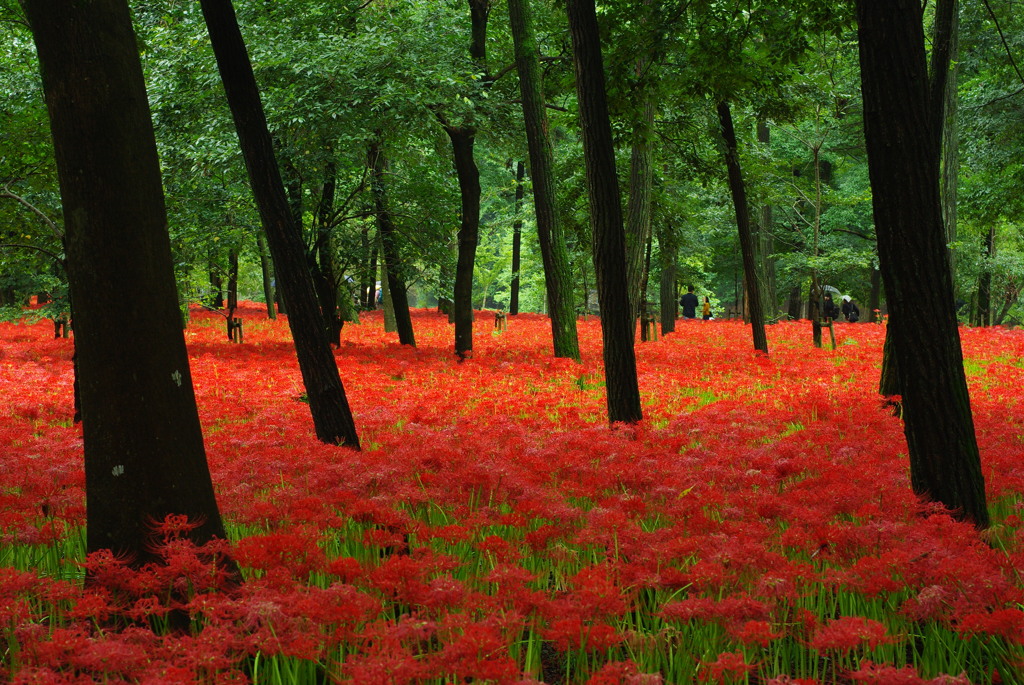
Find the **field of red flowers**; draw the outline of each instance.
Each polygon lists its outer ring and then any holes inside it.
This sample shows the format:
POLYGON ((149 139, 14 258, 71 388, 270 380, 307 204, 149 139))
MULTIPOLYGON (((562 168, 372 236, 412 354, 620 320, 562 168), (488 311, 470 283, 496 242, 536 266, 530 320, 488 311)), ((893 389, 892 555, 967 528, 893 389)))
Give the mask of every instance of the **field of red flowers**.
POLYGON ((494 333, 485 315, 478 318, 472 361, 455 363, 450 324, 431 310, 413 313, 418 349, 399 346, 375 312, 345 327, 337 358, 365 452, 317 443, 286 326, 244 306, 245 343, 227 341, 220 316, 196 311, 186 333, 214 483, 245 584, 221 589, 218 571, 176 534, 180 521, 164 525, 166 565, 133 572, 108 554, 83 558, 84 488, 80 428, 72 424, 72 341, 53 339, 49 323, 0 325, 0 679, 21 683, 573 683, 653 685, 659 683, 1024 683, 1024 528, 1020 523, 1024 477, 1024 331, 961 329, 994 527, 980 534, 911 495, 902 426, 876 395, 884 327, 864 323, 837 327, 838 349, 814 349, 807 321, 769 327, 770 359, 753 353, 748 328, 737 322, 681 322, 677 332, 636 346, 645 417, 642 425, 609 429, 606 423, 597 320, 580 321, 583 364, 551 358, 547 319, 529 314, 510 318, 507 332, 494 333), (82 589, 86 568, 98 582, 82 589))

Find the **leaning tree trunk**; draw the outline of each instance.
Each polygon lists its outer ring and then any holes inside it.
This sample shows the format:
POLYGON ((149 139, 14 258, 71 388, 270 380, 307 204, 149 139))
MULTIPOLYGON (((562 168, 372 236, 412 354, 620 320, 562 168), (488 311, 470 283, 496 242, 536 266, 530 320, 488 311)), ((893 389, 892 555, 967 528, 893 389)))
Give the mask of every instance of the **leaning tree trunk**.
POLYGON ((520 273, 521 261, 522 207, 525 193, 524 189, 525 167, 522 161, 517 161, 515 165, 516 180, 514 204, 512 255, 509 311, 509 315, 517 315, 519 311, 519 297, 521 281, 520 273))
POLYGON ((383 269, 382 288, 386 279, 388 295, 400 344, 415 346, 415 339, 411 319, 404 268, 399 249, 397 233, 388 203, 385 176, 387 169, 387 160, 378 137, 370 145, 368 157, 371 174, 371 185, 380 240, 382 257, 381 262, 383 269))
POLYGON ((625 240, 613 142, 607 106, 599 31, 594 0, 567 0, 567 11, 572 43, 591 219, 594 262, 601 318, 609 421, 635 423, 642 419, 634 346, 634 327, 628 295, 625 259, 625 240))
POLYGON ((545 106, 539 57, 529 0, 511 0, 508 4, 523 106, 524 121, 527 137, 538 238, 544 269, 548 311, 551 322, 554 356, 580 360, 580 355, 572 286, 571 270, 561 217, 557 205, 554 172, 554 158, 545 106))
POLYGON ((343 444, 358 449, 359 443, 355 425, 322 320, 300 233, 289 207, 254 75, 230 0, 201 0, 201 5, 238 135, 250 182, 273 257, 279 287, 287 304, 288 318, 317 436, 322 442, 343 444))
POLYGON ((136 567, 158 559, 159 526, 168 515, 187 515, 196 528, 187 534, 196 544, 225 536, 209 473, 179 311, 159 163, 136 40, 126 2, 120 0, 68 3, 55 0, 25 0, 22 4, 34 34, 50 120, 65 220, 68 279, 74 300, 77 377, 80 389, 85 461, 87 552, 109 549, 136 567), (145 293, 145 297, 123 300, 124 292, 145 293))
POLYGON ((736 217, 744 271, 744 278, 746 289, 746 306, 751 324, 754 348, 768 354, 768 348, 760 288, 753 235, 751 229, 744 182, 739 159, 737 143, 729 104, 723 101, 718 104, 717 109, 721 131, 725 144, 725 158, 736 217))
POLYGON ((880 263, 890 309, 899 326, 889 329, 898 369, 913 489, 919 495, 948 506, 954 515, 983 528, 989 523, 984 484, 963 363, 939 193, 940 136, 929 94, 922 22, 922 6, 915 0, 857 0, 865 133, 880 263))

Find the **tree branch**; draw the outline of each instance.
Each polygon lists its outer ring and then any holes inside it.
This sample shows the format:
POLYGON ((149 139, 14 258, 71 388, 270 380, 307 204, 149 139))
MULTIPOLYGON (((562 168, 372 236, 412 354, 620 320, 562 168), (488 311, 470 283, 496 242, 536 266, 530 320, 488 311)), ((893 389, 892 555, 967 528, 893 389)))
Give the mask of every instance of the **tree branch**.
POLYGON ((38 208, 21 196, 17 195, 10 188, 6 183, 3 187, 3 192, 0 192, 0 198, 7 198, 12 199, 21 204, 39 217, 51 230, 57 238, 63 242, 64 234, 49 217, 38 208))
POLYGON ((58 263, 63 268, 67 268, 63 257, 51 251, 41 247, 29 244, 15 243, 0 243, 0 248, 18 248, 32 250, 39 252, 48 256, 58 263))

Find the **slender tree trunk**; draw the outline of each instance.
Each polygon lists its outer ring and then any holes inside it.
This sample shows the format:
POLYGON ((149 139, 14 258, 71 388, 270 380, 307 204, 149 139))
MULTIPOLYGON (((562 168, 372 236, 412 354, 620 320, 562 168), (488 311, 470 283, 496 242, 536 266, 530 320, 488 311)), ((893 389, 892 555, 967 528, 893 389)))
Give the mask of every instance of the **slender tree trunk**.
POLYGON ((169 515, 187 515, 197 527, 187 535, 198 543, 225 536, 209 473, 181 324, 158 158, 137 45, 126 1, 98 0, 87 3, 67 3, 54 0, 26 0, 22 4, 34 34, 53 139, 64 214, 69 284, 75 295, 74 319, 84 441, 88 553, 107 548, 138 566, 157 559, 158 525, 169 515), (123 300, 124 292, 143 293, 147 296, 123 300))
MULTIPOLYGON (((758 212, 758 219, 756 229, 757 263, 761 265, 762 281, 762 307, 766 317, 775 320, 778 315, 778 305, 776 287, 776 275, 775 260, 772 256, 774 252, 774 238, 772 230, 773 216, 772 205, 765 203, 758 212)), ((770 129, 768 123, 762 120, 757 121, 757 140, 767 151, 770 143, 770 129)))
POLYGON ((678 298, 676 288, 676 265, 678 249, 677 236, 671 222, 662 223, 658 236, 661 276, 659 292, 660 318, 661 331, 662 335, 675 331, 678 298))
POLYGON ((276 274, 288 307, 288 317, 318 439, 327 443, 340 443, 358 449, 359 443, 355 425, 322 321, 299 229, 290 211, 254 75, 230 0, 201 0, 202 9, 239 138, 250 181, 274 260, 276 274))
POLYGON ((879 255, 890 310, 899 327, 890 330, 902 393, 904 425, 910 459, 912 486, 917 494, 948 506, 955 515, 984 529, 989 523, 984 484, 963 363, 939 193, 940 129, 929 94, 922 22, 922 6, 915 0, 857 0, 865 133, 879 255))
POLYGON ((880 316, 881 304, 881 276, 880 271, 876 268, 872 268, 871 272, 870 281, 871 285, 869 299, 869 321, 873 323, 879 323, 881 318, 880 316))
POLYGON ((218 309, 224 307, 223 283, 218 262, 219 254, 215 251, 211 251, 208 266, 209 280, 211 288, 208 304, 211 308, 218 309))
POLYGON ((823 298, 823 294, 816 270, 812 270, 810 285, 808 295, 808 315, 812 324, 812 342, 815 347, 822 348, 821 302, 823 298))
POLYGON ((802 311, 801 302, 801 293, 799 285, 794 285, 791 289, 789 294, 787 311, 788 315, 791 320, 797 320, 801 318, 802 311))
MULTIPOLYGON (((942 112, 941 128, 942 132, 941 182, 940 192, 947 245, 957 241, 958 229, 957 196, 960 163, 959 158, 958 114, 959 0, 938 0, 936 4, 936 19, 934 23, 933 45, 940 48, 933 53, 931 78, 933 92, 932 98, 942 98, 933 102, 941 102, 942 112), (942 69, 945 64, 945 88, 938 92, 938 77, 937 70, 942 69)), ((955 294, 956 290, 956 254, 950 249, 950 262, 955 294)))
POLYGON ((380 264, 381 288, 384 325, 384 331, 387 333, 397 332, 398 328, 395 312, 394 303, 389 285, 389 277, 386 259, 381 259, 380 264))
POLYGON ((751 324, 754 348, 768 354, 768 349, 755 252, 754 241, 750 226, 749 215, 736 138, 729 104, 723 100, 717 107, 719 121, 725 145, 725 158, 737 221, 748 301, 747 305, 751 324))
POLYGON ((369 265, 367 273, 370 275, 370 281, 367 289, 365 309, 375 309, 376 305, 376 277, 378 269, 378 254, 379 240, 370 240, 368 248, 368 259, 369 265))
POLYGON ((599 31, 594 0, 567 0, 567 9, 573 52, 591 217, 594 262, 601 316, 608 412, 610 422, 636 423, 642 419, 634 346, 634 327, 628 295, 625 259, 625 240, 613 142, 607 105, 599 31))
POLYGON ((990 326, 992 322, 992 270, 991 261, 995 256, 996 245, 995 241, 996 235, 994 224, 989 228, 982 253, 981 273, 979 277, 977 319, 976 324, 982 326, 990 326))
POLYGON ((388 291, 400 343, 416 347, 407 294, 404 264, 401 259, 398 243, 398 238, 387 200, 387 189, 385 177, 388 165, 378 136, 370 145, 368 159, 371 172, 371 179, 382 256, 381 263, 386 266, 386 279, 382 277, 382 285, 387 281, 388 291))
POLYGON ((316 266, 314 271, 316 292, 320 305, 324 327, 330 344, 340 348, 342 331, 344 320, 339 305, 339 277, 335 263, 333 233, 330 223, 330 219, 334 206, 336 186, 336 165, 332 162, 327 165, 315 216, 316 250, 315 248, 316 266))
MULTIPOLYGON (((641 283, 644 279, 645 253, 651 237, 651 197, 653 182, 653 148, 650 138, 653 127, 655 110, 652 100, 648 97, 644 103, 642 115, 631 151, 629 189, 625 226, 627 271, 627 286, 629 290, 631 315, 635 322, 640 313, 642 298, 641 283)), ((644 68, 646 59, 637 64, 637 72, 644 68)))
POLYGON ((580 355, 572 286, 571 269, 564 234, 564 224, 557 208, 554 173, 554 157, 544 99, 539 59, 529 0, 511 0, 508 4, 523 106, 524 121, 527 137, 536 221, 545 277, 547 308, 551 321, 554 356, 580 360, 580 355))
POLYGON ((227 297, 227 314, 226 318, 227 326, 227 338, 232 341, 234 314, 238 305, 238 272, 239 264, 238 251, 234 248, 230 248, 228 252, 228 274, 227 297))
POLYGON ((264 298, 266 302, 268 317, 272 320, 276 318, 274 283, 272 269, 272 263, 267 249, 265 235, 262 228, 258 228, 256 232, 257 242, 257 246, 260 260, 262 280, 264 293, 264 298))
POLYGON ((647 292, 649 281, 650 265, 653 243, 653 235, 649 234, 645 252, 644 266, 641 283, 639 289, 641 294, 639 319, 641 320, 641 340, 645 342, 649 340, 649 328, 648 324, 649 312, 647 296, 647 292))
POLYGON ((481 192, 478 169, 474 157, 475 128, 447 128, 446 129, 452 144, 456 172, 459 181, 461 201, 461 221, 458 236, 458 252, 454 286, 453 307, 455 330, 455 354, 462 360, 472 357, 473 343, 473 316, 472 293, 476 249, 478 244, 481 192))
POLYGON ((521 262, 522 207, 524 196, 524 188, 525 166, 522 161, 517 161, 515 165, 516 175, 514 210, 512 256, 512 278, 510 286, 510 295, 509 312, 511 316, 519 313, 519 296, 521 280, 520 276, 521 262))

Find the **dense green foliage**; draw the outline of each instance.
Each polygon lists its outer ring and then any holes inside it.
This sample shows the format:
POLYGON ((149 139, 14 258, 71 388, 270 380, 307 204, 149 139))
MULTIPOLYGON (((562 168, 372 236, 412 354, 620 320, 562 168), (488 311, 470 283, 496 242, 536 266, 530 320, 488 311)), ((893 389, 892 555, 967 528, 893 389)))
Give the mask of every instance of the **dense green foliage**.
MULTIPOLYGON (((654 143, 651 221, 655 228, 646 299, 657 308, 660 271, 674 256, 679 286, 691 283, 710 297, 718 315, 742 310, 742 269, 715 119, 715 103, 725 98, 732 104, 752 216, 771 218, 757 221, 768 319, 805 314, 805 302, 811 277, 868 305, 876 260, 861 120, 855 34, 847 7, 807 0, 748 3, 742 10, 714 1, 656 3, 620 0, 600 5, 611 112, 621 179, 628 179, 631 148, 641 135, 654 143), (656 104, 653 128, 641 125, 646 98, 656 104), (661 259, 662 241, 677 254, 661 259)), ((427 306, 451 297, 459 219, 459 189, 442 123, 474 125, 483 194, 473 300, 475 308, 508 308, 511 274, 515 163, 527 157, 507 13, 499 1, 491 6, 486 65, 475 64, 468 53, 470 16, 466 2, 326 2, 311 0, 265 3, 240 0, 236 8, 250 50, 294 211, 301 218, 311 263, 328 235, 343 301, 371 304, 373 284, 380 281, 377 232, 367 166, 367 148, 378 136, 390 162, 388 191, 414 305, 427 306), (333 202, 323 202, 328 181, 335 185, 333 202)), ((263 299, 257 235, 259 224, 202 18, 195 3, 156 0, 132 5, 160 147, 181 301, 220 305, 232 254, 240 257, 239 289, 243 297, 263 299)), ((1014 152, 1021 147, 1020 20, 1005 2, 962 8, 959 61, 960 223, 953 243, 962 319, 974 317, 982 275, 991 272, 993 322, 1015 322, 1021 314, 1017 300, 1024 283, 1024 245, 1019 235, 1021 163, 1014 152), (990 232, 996 244, 991 255, 985 245, 990 232)), ((17 3, 7 0, 0 4, 0 117, 0 304, 18 306, 31 294, 63 295, 58 190, 32 43, 17 3)), ((558 3, 533 2, 555 151, 557 187, 569 247, 577 310, 596 307, 581 146, 565 17, 558 3)), ((526 202, 520 304, 522 311, 544 311, 545 296, 531 203, 526 202)))

